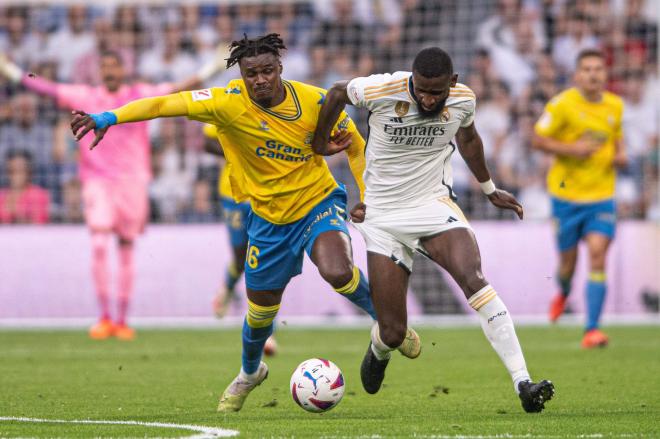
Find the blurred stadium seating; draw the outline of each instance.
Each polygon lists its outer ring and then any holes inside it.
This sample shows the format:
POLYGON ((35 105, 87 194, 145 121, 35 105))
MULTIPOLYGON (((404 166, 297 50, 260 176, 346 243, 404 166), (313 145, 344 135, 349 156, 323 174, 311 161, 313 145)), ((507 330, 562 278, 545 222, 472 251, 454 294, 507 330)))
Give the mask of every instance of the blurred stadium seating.
MULTIPOLYGON (((338 79, 378 72, 410 69, 412 56, 423 46, 438 45, 452 53, 460 80, 469 85, 478 95, 477 125, 484 140, 487 158, 495 181, 518 195, 525 206, 528 218, 548 218, 550 205, 544 190, 544 175, 549 159, 530 149, 530 131, 546 100, 569 83, 574 56, 582 47, 601 47, 607 54, 611 72, 609 88, 623 95, 627 104, 626 133, 632 164, 620 179, 617 193, 620 215, 625 218, 660 218, 658 199, 658 111, 660 90, 657 59, 657 28, 652 1, 590 0, 545 1, 539 0, 329 0, 321 1, 292 1, 197 3, 172 7, 172 2, 151 2, 150 7, 118 2, 115 6, 91 7, 52 2, 36 6, 17 3, 0 6, 0 50, 22 67, 40 76, 66 82, 98 83, 97 54, 102 47, 120 51, 133 78, 154 81, 179 81, 199 68, 217 45, 225 45, 245 33, 252 36, 274 31, 283 35, 289 49, 284 59, 285 77, 327 87, 338 79)), ((50 191, 50 222, 81 222, 79 183, 77 179, 77 147, 67 129, 69 114, 57 110, 53 102, 0 81, 0 187, 8 184, 5 156, 10 150, 25 149, 32 155, 32 182, 50 191)), ((219 162, 203 153, 201 131, 195 122, 167 120, 151 124, 154 178, 150 192, 153 222, 219 221, 222 216, 214 189, 219 162)), ((496 219, 506 215, 487 203, 459 157, 454 157, 455 188, 463 208, 472 219, 496 219)), ((344 159, 330 158, 333 170, 340 180, 352 183, 344 159)), ((236 67, 210 80, 208 85, 222 85, 239 74, 236 67)), ((355 116, 365 134, 365 115, 358 112, 355 116)))

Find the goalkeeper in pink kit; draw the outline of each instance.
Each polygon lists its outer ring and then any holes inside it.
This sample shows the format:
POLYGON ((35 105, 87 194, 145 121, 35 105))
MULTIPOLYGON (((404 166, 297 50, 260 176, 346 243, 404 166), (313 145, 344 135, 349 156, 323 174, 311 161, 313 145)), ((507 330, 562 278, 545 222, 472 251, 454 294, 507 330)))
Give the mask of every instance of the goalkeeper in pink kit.
MULTIPOLYGON (((92 272, 100 309, 100 320, 89 329, 90 338, 103 339, 114 336, 123 340, 132 340, 135 336, 134 330, 127 325, 126 317, 133 289, 134 273, 134 242, 144 229, 148 216, 148 185, 151 179, 150 147, 147 122, 122 125, 106 136, 104 148, 92 152, 89 148, 91 137, 80 141, 80 154, 79 171, 82 184, 85 219, 91 233, 92 251, 92 272), (113 236, 117 237, 119 258, 117 288, 117 310, 113 320, 110 305, 110 278, 108 257, 113 236)), ((194 88, 217 72, 221 68, 223 60, 214 60, 201 68, 200 73, 180 83, 166 83, 154 85, 146 83, 127 83, 121 57, 117 52, 108 51, 100 55, 100 67, 103 84, 98 86, 56 83, 27 75, 0 53, 0 74, 34 92, 54 98, 59 108, 81 108, 89 112, 98 112, 108 108, 116 108, 136 99, 166 94, 194 88)))

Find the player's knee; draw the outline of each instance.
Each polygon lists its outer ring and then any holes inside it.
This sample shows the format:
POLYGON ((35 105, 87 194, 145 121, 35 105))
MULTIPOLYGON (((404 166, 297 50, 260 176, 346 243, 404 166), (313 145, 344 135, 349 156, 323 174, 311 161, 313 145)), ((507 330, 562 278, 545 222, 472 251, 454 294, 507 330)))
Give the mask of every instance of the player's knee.
POLYGON ((133 245, 133 241, 134 240, 123 237, 119 237, 118 242, 121 247, 130 247, 133 245))
POLYGON ((605 269, 605 260, 606 262, 605 252, 597 252, 590 254, 590 267, 591 271, 597 270, 601 271, 605 269))
POLYGON ((338 263, 323 267, 319 267, 319 271, 323 279, 331 285, 335 289, 340 289, 349 284, 353 279, 353 271, 352 264, 348 263, 338 263))
POLYGON ((480 269, 475 269, 471 270, 467 270, 456 277, 456 281, 463 290, 467 297, 478 291, 484 287, 488 283, 480 269))
POLYGON ((392 348, 396 348, 400 346, 405 339, 407 328, 405 324, 397 322, 394 322, 382 324, 379 321, 379 331, 380 337, 384 344, 392 348))
POLYGON ((100 233, 94 233, 91 240, 92 242, 92 247, 93 253, 95 258, 103 258, 107 255, 109 244, 109 238, 106 234, 100 233))
POLYGON ((573 277, 574 273, 574 265, 566 266, 562 264, 561 264, 559 268, 559 276, 564 279, 571 278, 573 277))

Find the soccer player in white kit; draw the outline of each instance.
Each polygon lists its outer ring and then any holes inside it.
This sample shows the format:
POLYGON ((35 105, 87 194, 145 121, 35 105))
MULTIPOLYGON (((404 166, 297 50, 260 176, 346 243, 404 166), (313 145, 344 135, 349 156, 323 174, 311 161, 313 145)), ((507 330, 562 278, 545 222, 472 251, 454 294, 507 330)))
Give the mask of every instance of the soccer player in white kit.
POLYGON ((476 99, 473 92, 466 86, 457 82, 451 59, 441 48, 422 49, 415 58, 412 71, 373 75, 338 82, 329 90, 322 108, 312 145, 317 154, 329 155, 340 152, 327 146, 332 127, 346 104, 369 109, 369 134, 366 148, 365 201, 352 209, 351 217, 367 243, 369 282, 378 322, 371 330, 371 341, 361 366, 361 379, 366 392, 374 394, 380 389, 391 352, 404 342, 407 326, 406 293, 415 251, 427 256, 448 271, 465 293, 470 305, 479 315, 483 331, 509 372, 525 412, 540 412, 555 393, 551 381, 532 382, 507 308, 482 273, 479 249, 471 228, 460 209, 454 202, 450 158, 457 148, 488 198, 496 207, 514 210, 522 220, 524 209, 512 195, 494 186, 485 163, 482 141, 474 125, 476 99))

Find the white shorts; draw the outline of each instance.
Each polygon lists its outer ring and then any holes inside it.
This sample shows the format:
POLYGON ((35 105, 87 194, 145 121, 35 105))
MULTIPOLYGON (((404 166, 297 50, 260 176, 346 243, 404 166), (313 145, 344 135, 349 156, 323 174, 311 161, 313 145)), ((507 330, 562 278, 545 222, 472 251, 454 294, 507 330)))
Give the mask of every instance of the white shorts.
POLYGON ((426 253, 419 240, 433 236, 454 228, 471 228, 460 208, 448 197, 444 197, 420 206, 412 208, 390 209, 373 209, 367 206, 365 222, 361 223, 353 223, 364 237, 368 251, 391 257, 396 263, 409 272, 412 271, 414 252, 426 253))

